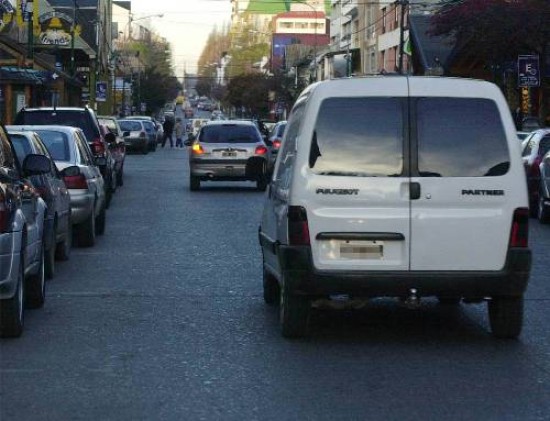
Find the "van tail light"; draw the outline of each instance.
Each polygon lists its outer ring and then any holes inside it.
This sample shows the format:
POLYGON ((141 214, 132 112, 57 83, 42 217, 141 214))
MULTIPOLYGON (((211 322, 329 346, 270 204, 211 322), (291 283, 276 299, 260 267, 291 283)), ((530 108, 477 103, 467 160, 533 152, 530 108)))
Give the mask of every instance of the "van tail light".
POLYGON ((67 188, 70 189, 88 189, 88 186, 87 181, 85 175, 81 174, 73 176, 64 176, 63 178, 67 188))
POLYGON ((6 204, 6 199, 4 195, 0 192, 0 233, 4 233, 7 232, 8 226, 9 212, 8 208, 6 204))
POLYGON ((290 206, 288 210, 288 225, 289 245, 310 245, 310 237, 307 217, 307 213, 304 207, 296 206, 290 206))
POLYGON ((524 248, 528 247, 529 221, 529 208, 517 208, 514 212, 511 232, 509 246, 512 247, 517 247, 524 248))
POLYGON ((273 148, 275 149, 279 149, 281 145, 281 141, 279 140, 274 140, 273 143, 273 148))
POLYGON ((263 155, 267 154, 268 151, 266 147, 262 146, 258 146, 257 148, 256 146, 255 153, 257 155, 263 155))
POLYGON ((100 138, 97 138, 93 140, 92 145, 92 150, 95 156, 96 155, 103 155, 105 152, 105 147, 103 143, 100 138))
POLYGON ((197 155, 201 155, 204 154, 204 150, 200 144, 195 144, 192 146, 192 150, 193 154, 197 155))

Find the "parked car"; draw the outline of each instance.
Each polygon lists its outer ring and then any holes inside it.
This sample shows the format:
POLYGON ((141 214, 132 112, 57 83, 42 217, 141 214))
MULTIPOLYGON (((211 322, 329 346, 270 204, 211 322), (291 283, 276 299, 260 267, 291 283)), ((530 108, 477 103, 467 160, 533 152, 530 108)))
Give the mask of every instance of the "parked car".
POLYGON ((261 136, 256 126, 252 123, 244 121, 211 121, 201 128, 197 138, 186 141, 186 144, 192 146, 189 157, 190 175, 190 190, 199 190, 201 181, 230 180, 247 180, 256 182, 258 190, 265 191, 267 184, 267 159, 268 149, 261 136))
MULTIPOLYGON (((137 115, 135 116, 131 116, 124 118, 130 120, 141 120, 146 122, 144 125, 146 132, 148 135, 148 139, 149 151, 156 151, 157 145, 159 142, 159 127, 162 129, 162 124, 158 123, 156 119, 150 116, 145 116, 137 115)), ((162 136, 161 134, 160 139, 162 141, 162 136)))
POLYGON ((518 148, 514 123, 507 102, 496 85, 487 82, 463 79, 394 76, 329 80, 311 85, 302 92, 291 112, 265 203, 259 233, 262 250, 264 298, 267 303, 279 303, 281 333, 287 338, 306 334, 311 303, 319 299, 347 295, 351 300, 378 297, 396 297, 412 308, 418 306, 422 297, 437 297, 442 305, 488 300, 489 320, 493 336, 513 339, 520 334, 523 322, 524 293, 529 280, 531 253, 528 244, 528 204, 526 183, 518 148))
POLYGON ((540 122, 538 118, 533 116, 527 116, 522 119, 521 126, 521 131, 528 132, 530 132, 541 128, 540 122))
POLYGON ((16 337, 22 335, 24 324, 24 307, 36 308, 44 305, 45 295, 44 250, 43 238, 46 204, 26 177, 48 173, 51 167, 51 161, 43 155, 29 154, 21 164, 18 160, 5 127, 0 124, 0 337, 16 337))
POLYGON ((550 151, 543 158, 540 167, 541 178, 540 187, 539 199, 538 204, 538 210, 537 214, 538 218, 541 223, 550 223, 550 151))
POLYGON ((285 121, 278 121, 272 128, 269 134, 268 140, 266 142, 269 148, 269 158, 268 169, 270 173, 272 172, 274 167, 277 155, 282 142, 283 137, 287 122, 285 121))
POLYGON ((70 195, 71 219, 77 245, 84 247, 90 247, 94 245, 96 240, 96 235, 101 235, 105 232, 106 220, 106 202, 104 181, 98 166, 103 164, 104 157, 94 157, 90 149, 82 130, 76 127, 54 126, 33 127, 32 130, 37 130, 61 174, 70 195))
POLYGON ((24 108, 18 112, 14 125, 59 125, 76 127, 80 128, 83 132, 90 148, 96 158, 106 158, 98 161, 102 163, 99 167, 104 180, 106 203, 108 208, 111 201, 112 195, 115 191, 117 186, 116 180, 117 180, 115 160, 110 151, 108 142, 103 137, 96 114, 93 109, 86 107, 43 107, 39 108, 24 108))
POLYGON ((522 144, 522 154, 523 162, 527 178, 528 191, 529 195, 529 203, 531 216, 535 217, 537 216, 540 199, 541 185, 541 170, 540 166, 546 153, 550 151, 550 129, 540 129, 533 132, 526 138, 522 144))
POLYGON ((98 116, 99 123, 109 130, 109 131, 115 135, 114 141, 105 131, 104 138, 108 143, 115 162, 116 182, 118 187, 123 185, 125 153, 126 155, 124 140, 122 136, 122 132, 117 118, 113 116, 98 116))
MULTIPOLYGON (((71 212, 69 192, 62 177, 55 164, 53 159, 38 132, 21 126, 8 126, 7 129, 19 162, 23 162, 28 155, 32 154, 45 155, 50 161, 50 169, 47 173, 32 175, 28 178, 47 205, 44 227, 45 264, 44 268, 46 277, 50 279, 54 276, 56 256, 59 260, 67 260, 70 254, 72 239, 71 212)), ((51 134, 45 131, 45 136, 51 134)), ((34 126, 38 129, 43 126, 34 126)))
POLYGON ((148 154, 149 150, 149 136, 146 131, 145 125, 143 120, 136 120, 124 119, 118 121, 121 129, 125 144, 126 150, 138 151, 144 154, 148 154))

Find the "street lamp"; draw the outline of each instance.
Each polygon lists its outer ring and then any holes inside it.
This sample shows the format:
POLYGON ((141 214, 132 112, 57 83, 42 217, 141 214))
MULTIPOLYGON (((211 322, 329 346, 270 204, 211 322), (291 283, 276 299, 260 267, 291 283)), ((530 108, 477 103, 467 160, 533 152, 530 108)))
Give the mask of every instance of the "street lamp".
POLYGON ((129 24, 128 31, 128 37, 131 41, 132 37, 132 22, 133 22, 149 18, 157 17, 161 18, 165 15, 163 13, 157 14, 149 15, 135 19, 132 14, 133 13, 129 13, 129 19, 128 26, 129 24))

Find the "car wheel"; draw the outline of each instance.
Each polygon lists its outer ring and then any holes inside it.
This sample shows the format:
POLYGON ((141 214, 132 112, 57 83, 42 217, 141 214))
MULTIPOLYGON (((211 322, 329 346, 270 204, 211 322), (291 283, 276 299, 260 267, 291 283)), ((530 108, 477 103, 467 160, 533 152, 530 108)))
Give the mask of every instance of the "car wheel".
POLYGON ((93 209, 86 221, 78 225, 77 230, 77 241, 79 246, 84 247, 90 247, 94 246, 95 242, 96 234, 95 223, 96 219, 94 210, 93 209))
POLYGON ((263 270, 263 294, 264 302, 269 305, 273 305, 278 304, 280 292, 278 283, 275 277, 274 277, 267 272, 265 268, 263 270))
POLYGON ((517 338, 521 332, 523 323, 524 300, 523 296, 515 297, 505 296, 507 297, 493 297, 488 303, 488 307, 490 324, 493 335, 499 338, 517 338))
POLYGON ((190 190, 192 191, 196 191, 200 189, 200 178, 195 176, 190 175, 190 190))
POLYGON ((113 192, 111 188, 110 187, 110 181, 109 179, 109 184, 106 183, 105 194, 105 208, 108 209, 110 205, 112 198, 113 192))
POLYGON ((143 146, 142 150, 142 154, 144 155, 147 155, 149 151, 149 147, 147 143, 143 146))
POLYGON ((96 235, 103 235, 105 231, 106 221, 106 210, 107 209, 103 208, 100 214, 96 217, 95 224, 95 229, 96 235))
POLYGON ((39 261, 39 267, 36 273, 28 276, 26 280, 26 289, 25 300, 27 308, 39 308, 43 306, 45 299, 45 245, 42 243, 39 261))
POLYGON ((550 221, 550 208, 549 206, 545 206, 543 193, 541 192, 540 191, 539 196, 537 211, 537 216, 540 222, 543 223, 549 223, 550 221))
POLYGON ((279 316, 281 331, 283 337, 290 338, 297 338, 305 335, 307 328, 310 304, 308 299, 303 296, 293 294, 289 289, 283 273, 283 277, 280 289, 279 316))
POLYGON ((263 161, 261 174, 259 177, 256 182, 258 192, 259 191, 264 191, 267 189, 268 181, 267 168, 267 164, 263 161))
MULTIPOLYGON (((55 239, 54 239, 50 248, 50 249, 46 250, 45 253, 45 275, 47 279, 51 279, 54 277, 55 271, 55 252, 56 248, 55 239)), ((55 233, 54 236, 55 238, 55 233)))
POLYGON ((72 224, 69 218, 68 224, 68 228, 63 241, 57 244, 56 251, 56 257, 58 260, 65 261, 69 260, 72 244, 72 224))
POLYGON ((121 166, 119 173, 118 171, 116 178, 118 187, 119 186, 123 186, 123 166, 121 166))
POLYGON ((23 256, 21 256, 20 266, 18 272, 16 292, 12 298, 3 300, 0 301, 0 337, 18 337, 22 334, 24 325, 24 295, 25 295, 23 278, 24 266, 23 256))

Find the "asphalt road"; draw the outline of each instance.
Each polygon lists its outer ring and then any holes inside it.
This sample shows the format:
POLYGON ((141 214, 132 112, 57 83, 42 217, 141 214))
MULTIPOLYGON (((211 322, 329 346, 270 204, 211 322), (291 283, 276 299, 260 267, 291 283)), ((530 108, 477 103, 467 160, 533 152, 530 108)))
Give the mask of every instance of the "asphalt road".
POLYGON ((304 340, 287 341, 279 335, 276 309, 264 306, 261 291, 261 260, 256 234, 264 196, 250 183, 212 183, 193 193, 188 190, 187 151, 165 148, 145 156, 127 156, 125 185, 115 195, 107 216, 107 231, 94 248, 73 249, 71 260, 58 265, 56 277, 48 283, 48 296, 44 309, 27 311, 26 330, 21 339, 0 341, 0 420, 443 420, 550 420, 550 228, 532 221, 531 234, 534 262, 531 282, 526 297, 526 325, 519 341, 497 341, 489 334, 485 305, 461 305, 459 309, 446 309, 427 299, 418 311, 408 310, 392 300, 377 300, 363 310, 319 310, 314 313, 309 336, 304 340))

